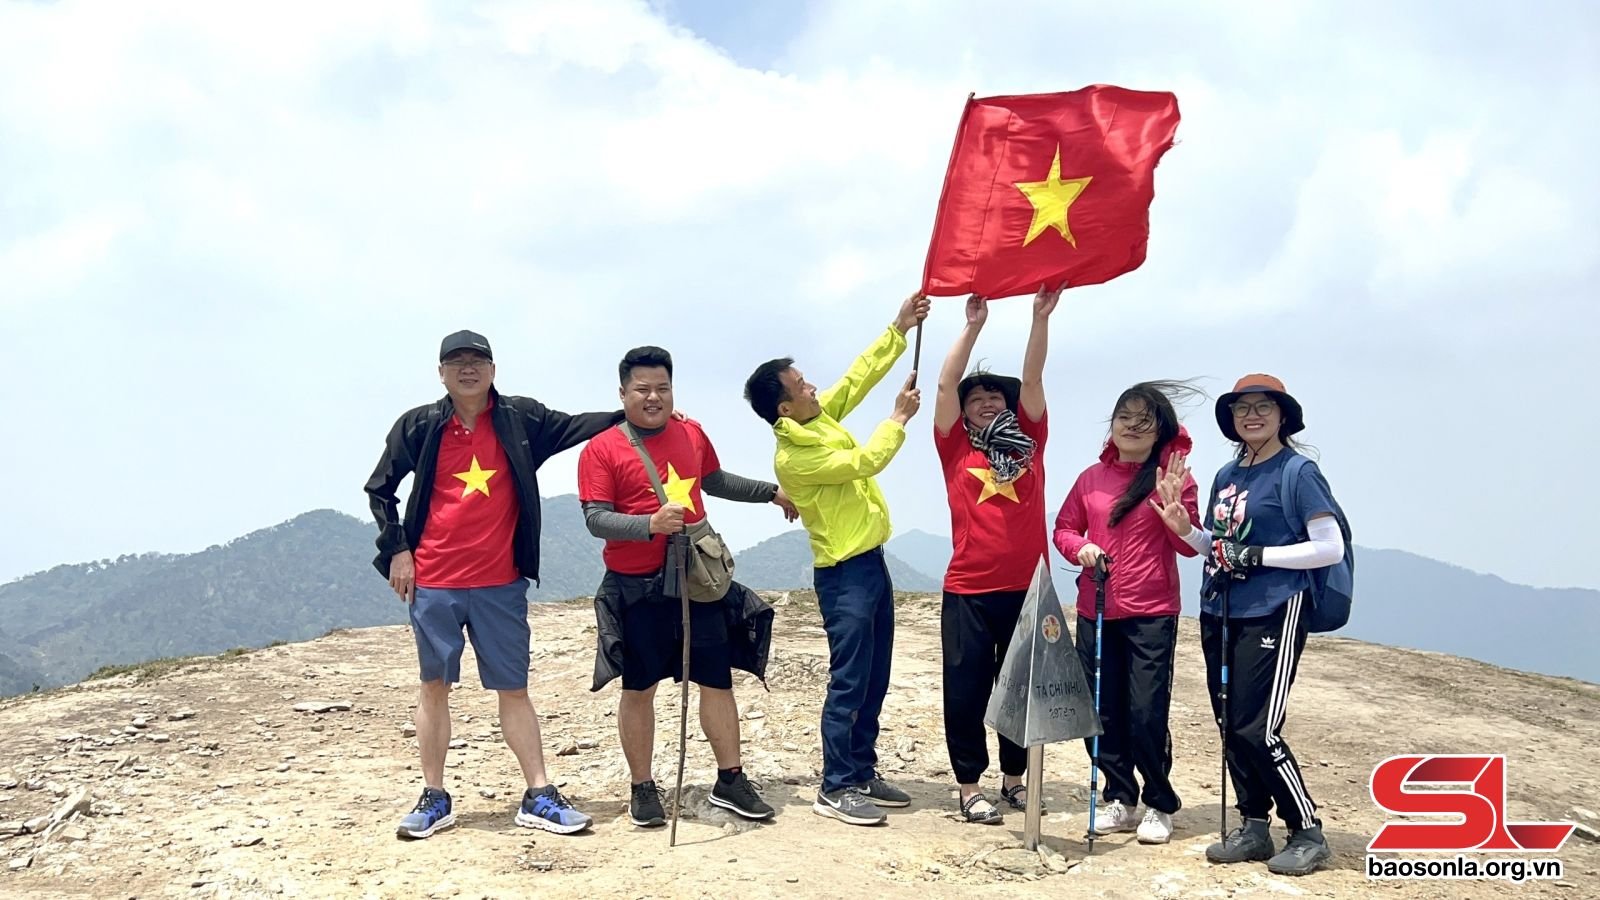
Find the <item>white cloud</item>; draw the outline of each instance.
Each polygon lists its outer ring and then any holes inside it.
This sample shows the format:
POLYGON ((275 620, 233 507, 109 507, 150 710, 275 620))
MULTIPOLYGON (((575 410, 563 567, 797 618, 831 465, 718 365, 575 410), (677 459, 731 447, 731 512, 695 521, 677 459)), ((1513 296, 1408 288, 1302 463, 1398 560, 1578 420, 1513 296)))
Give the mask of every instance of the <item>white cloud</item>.
MULTIPOLYGON (((1435 401, 1426 427, 1473 448, 1439 462, 1439 478, 1476 486, 1517 441, 1478 424, 1476 402, 1515 403, 1477 358, 1579 384, 1578 335, 1594 332, 1597 176, 1586 157, 1600 129, 1585 93, 1600 72, 1582 42, 1598 15, 1586 6, 1553 10, 1535 26, 1471 9, 1432 14, 1374 4, 1171 4, 1159 9, 1015 3, 974 15, 969 4, 819 3, 774 66, 758 71, 638 2, 441 5, 376 1, 334 4, 8 4, 0 7, 0 159, 8 190, 0 209, 0 350, 31 376, 0 386, 0 401, 23 421, 59 417, 64 398, 93 404, 94 428, 71 420, 50 452, 69 482, 22 483, 8 499, 30 512, 28 529, 9 529, 0 579, 67 559, 202 546, 320 505, 363 512, 359 489, 392 417, 438 392, 430 358, 441 334, 468 325, 496 341, 503 385, 569 409, 610 405, 614 359, 634 343, 663 343, 679 357, 680 393, 737 472, 765 474, 771 439, 738 398, 743 378, 758 360, 792 352, 815 378, 839 371, 916 284, 960 105, 966 95, 1070 89, 1098 81, 1177 92, 1185 120, 1158 172, 1150 258, 1139 272, 1064 301, 1051 367, 1053 496, 1094 452, 1107 402, 1137 378, 1205 373, 1220 387, 1244 371, 1273 366, 1306 389, 1329 467, 1342 470, 1364 516, 1361 540, 1403 546, 1471 565, 1480 555, 1472 490, 1422 504, 1372 453, 1412 427, 1373 416, 1366 392, 1424 383, 1435 401), (70 335, 74 359, 62 370, 55 335, 70 335)), ((901 527, 947 528, 930 447, 915 439, 884 481, 901 527)), ((1576 534, 1584 527, 1553 474, 1476 488, 1502 506, 1524 504, 1576 534)), ((1595 583, 1544 541, 1517 535, 1517 557, 1493 565, 1523 580, 1595 583)), ((1026 300, 999 308, 978 353, 1002 370, 1019 364, 1026 300)), ((738 544, 783 528, 766 509, 720 511, 738 544)), ((929 371, 954 335, 955 300, 942 300, 924 340, 929 371)), ((0 467, 34 471, 39 450, 15 442, 0 448, 0 467)), ((546 493, 572 489, 572 459, 542 472, 546 493)), ((1192 423, 1207 455, 1220 455, 1203 411, 1192 423)), ((1578 421, 1568 440, 1595 443, 1594 425, 1578 421)), ((891 402, 869 399, 857 429, 891 402)))

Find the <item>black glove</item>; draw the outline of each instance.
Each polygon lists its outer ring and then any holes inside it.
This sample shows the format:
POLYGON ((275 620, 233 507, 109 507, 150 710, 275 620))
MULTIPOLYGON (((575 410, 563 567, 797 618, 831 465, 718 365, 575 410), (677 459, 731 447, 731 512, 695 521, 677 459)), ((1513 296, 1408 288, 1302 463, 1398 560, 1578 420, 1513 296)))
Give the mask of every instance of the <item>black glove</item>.
POLYGON ((1247 545, 1228 540, 1221 539, 1213 541, 1213 558, 1220 569, 1229 573, 1236 579, 1245 579, 1249 570, 1261 565, 1263 548, 1259 546, 1247 545))

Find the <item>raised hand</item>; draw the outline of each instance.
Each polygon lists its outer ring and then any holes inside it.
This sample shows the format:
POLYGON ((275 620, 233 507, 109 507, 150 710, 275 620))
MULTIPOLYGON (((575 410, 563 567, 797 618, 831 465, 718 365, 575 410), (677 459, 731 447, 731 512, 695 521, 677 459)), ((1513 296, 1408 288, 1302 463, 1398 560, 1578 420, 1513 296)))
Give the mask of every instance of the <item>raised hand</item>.
POLYGON ((1064 281, 1060 286, 1054 289, 1048 289, 1046 285, 1041 285, 1034 299, 1033 308, 1034 315, 1040 317, 1047 317, 1055 310, 1062 292, 1068 285, 1064 281))
POLYGON ((902 304, 895 320, 894 325, 902 334, 906 333, 926 318, 931 307, 931 302, 923 292, 919 291, 909 296, 902 304))
POLYGON ((897 396, 892 418, 903 426, 916 414, 920 407, 920 390, 914 386, 918 372, 913 370, 897 396))
POLYGON ((981 328, 987 317, 987 300, 973 293, 966 301, 965 312, 968 325, 981 328))
POLYGON ((1188 471, 1184 455, 1175 451, 1169 458, 1169 467, 1157 469, 1156 497, 1150 500, 1151 506, 1161 515, 1162 519, 1174 533, 1182 537, 1188 535, 1193 525, 1183 504, 1182 497, 1188 471))

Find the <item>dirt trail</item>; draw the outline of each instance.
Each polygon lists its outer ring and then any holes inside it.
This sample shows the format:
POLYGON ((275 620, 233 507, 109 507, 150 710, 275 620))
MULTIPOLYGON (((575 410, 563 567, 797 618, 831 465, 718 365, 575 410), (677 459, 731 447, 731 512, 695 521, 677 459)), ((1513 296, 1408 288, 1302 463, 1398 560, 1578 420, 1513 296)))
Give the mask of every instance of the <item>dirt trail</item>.
MULTIPOLYGON (((1079 742, 1046 748, 1046 844, 1065 857, 1051 866, 1019 848, 1023 816, 1013 812, 998 829, 959 822, 942 736, 937 600, 903 597, 898 612, 894 676, 879 747, 883 772, 913 794, 914 804, 874 830, 847 826, 809 812, 821 765, 816 727, 826 679, 826 646, 811 595, 773 595, 778 611, 769 693, 747 676, 738 676, 747 769, 780 813, 771 825, 736 821, 703 801, 715 772, 708 746, 694 728, 679 848, 668 851, 666 830, 635 829, 626 819, 627 779, 615 732, 616 687, 590 694, 595 620, 587 601, 535 607, 532 693, 541 714, 549 767, 566 795, 597 819, 591 833, 565 838, 515 827, 510 820, 521 791, 515 762, 499 739, 494 696, 478 689, 470 652, 455 700, 454 737, 446 775, 460 825, 423 842, 399 842, 392 830, 421 789, 414 740, 407 735, 416 683, 412 645, 405 627, 364 629, 226 658, 199 659, 153 679, 127 675, 0 703, 0 893, 10 896, 192 896, 511 897, 557 889, 560 896, 746 898, 772 896, 915 898, 958 896, 1241 897, 1600 897, 1600 846, 1574 836, 1559 855, 1567 869, 1562 883, 1371 882, 1362 870, 1366 842, 1384 818, 1371 802, 1366 782, 1376 762, 1401 752, 1508 753, 1510 815, 1517 820, 1569 819, 1600 806, 1600 687, 1452 658, 1331 638, 1313 638, 1304 657, 1286 731, 1325 818, 1336 856, 1332 868, 1305 879, 1274 878, 1261 865, 1214 867, 1203 860, 1217 824, 1218 743, 1205 695, 1197 625, 1182 621, 1172 721, 1175 783, 1184 801, 1171 844, 1146 848, 1127 835, 1101 839, 1087 859, 1082 841, 1088 761, 1079 742), (76 814, 42 834, 10 834, 60 809, 68 814, 84 788, 76 814), (325 712, 298 711, 306 703, 330 704, 325 712)), ((676 749, 676 688, 658 693, 657 778, 670 786, 676 749)))

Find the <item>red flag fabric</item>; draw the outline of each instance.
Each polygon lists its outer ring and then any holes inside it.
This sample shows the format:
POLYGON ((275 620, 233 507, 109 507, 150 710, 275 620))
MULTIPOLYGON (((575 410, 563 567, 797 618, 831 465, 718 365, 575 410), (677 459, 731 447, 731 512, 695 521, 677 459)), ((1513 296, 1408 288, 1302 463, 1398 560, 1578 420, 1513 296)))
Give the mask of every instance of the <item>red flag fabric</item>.
POLYGON ((1034 293, 1041 286, 1100 284, 1138 267, 1146 257, 1154 168, 1171 144, 1180 118, 1175 94, 1097 85, 1070 92, 968 99, 960 124, 937 213, 924 271, 923 291, 932 297, 973 293, 988 298, 1034 293))

